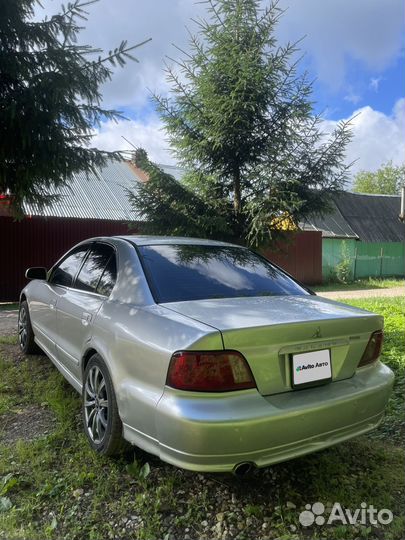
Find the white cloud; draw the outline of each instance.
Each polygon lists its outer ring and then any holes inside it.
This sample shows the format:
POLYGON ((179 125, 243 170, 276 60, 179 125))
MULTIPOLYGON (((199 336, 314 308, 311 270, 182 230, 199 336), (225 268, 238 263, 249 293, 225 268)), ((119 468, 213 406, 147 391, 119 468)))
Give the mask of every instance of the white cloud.
MULTIPOLYGON (((405 142, 404 138, 405 128, 405 97, 396 102, 391 115, 387 115, 368 106, 363 107, 354 111, 352 124, 353 132, 353 139, 347 148, 347 163, 355 162, 351 169, 352 176, 361 170, 375 171, 384 163, 390 160, 396 165, 404 164, 405 154, 405 142)), ((325 126, 328 131, 333 129, 337 122, 326 121, 325 126)))
MULTIPOLYGON (((335 89, 344 86, 348 89, 346 99, 356 106, 360 97, 350 86, 350 81, 346 81, 348 60, 355 60, 374 71, 383 70, 398 58, 403 52, 405 34, 403 30, 405 3, 400 0, 281 0, 281 6, 289 7, 276 30, 281 44, 307 36, 301 46, 313 61, 316 75, 335 89)), ((189 20, 204 12, 204 5, 193 0, 140 0, 102 0, 88 7, 90 17, 79 41, 101 47, 108 51, 125 38, 131 45, 152 36, 152 41, 135 52, 141 63, 129 63, 123 70, 117 69, 112 81, 103 88, 104 106, 117 108, 126 107, 139 111, 146 106, 149 95, 148 88, 164 94, 167 90, 163 69, 164 55, 179 57, 179 53, 172 47, 172 43, 187 48, 187 24, 194 31, 195 25, 189 20)), ((354 139, 348 150, 348 162, 359 158, 353 169, 354 173, 360 169, 376 169, 385 161, 390 159, 399 164, 404 158, 405 100, 399 100, 390 116, 364 106, 357 111, 361 114, 353 121, 354 139)), ((135 144, 144 147, 155 161, 169 164, 174 162, 157 116, 151 116, 146 120, 105 122, 92 142, 101 148, 111 149, 128 149, 128 144, 121 138, 122 134, 135 144)), ((62 0, 43 0, 44 12, 38 8, 38 15, 56 13, 62 0)), ((371 87, 377 91, 380 77, 370 80, 371 87)), ((329 121, 324 124, 332 127, 336 123, 329 121)))
MULTIPOLYGON (((400 0, 281 0, 281 5, 288 8, 276 29, 281 45, 288 40, 294 41, 306 35, 301 47, 313 61, 314 74, 335 88, 344 84, 348 59, 354 59, 375 70, 383 70, 398 57, 404 45, 403 23, 405 16, 405 3, 400 0)), ((163 61, 166 55, 178 58, 181 54, 173 48, 172 43, 187 49, 188 36, 186 26, 195 31, 195 25, 191 20, 205 13, 204 4, 190 0, 140 0, 102 0, 88 7, 89 18, 79 40, 107 50, 114 48, 125 38, 131 45, 152 36, 152 41, 135 52, 141 63, 129 63, 123 70, 117 69, 112 81, 103 90, 105 106, 142 108, 146 103, 149 95, 148 88, 164 93, 167 89, 163 68, 163 61)), ((45 10, 37 9, 37 16, 56 13, 62 0, 41 0, 45 10)))
POLYGON ((362 99, 360 95, 354 92, 352 87, 349 87, 349 92, 348 94, 344 96, 344 100, 354 104, 355 105, 357 105, 361 100, 362 99))
MULTIPOLYGON (((353 139, 348 147, 346 163, 355 162, 351 170, 353 176, 360 170, 376 170, 385 162, 390 160, 399 165, 404 162, 405 154, 405 143, 404 139, 405 127, 405 98, 401 98, 395 105, 391 114, 387 115, 368 106, 363 107, 354 111, 352 117, 353 139)), ((122 138, 122 134, 136 146, 144 147, 154 162, 173 165, 175 161, 170 152, 161 123, 157 117, 152 117, 144 121, 132 121, 106 122, 98 132, 93 140, 94 145, 107 150, 124 150, 131 148, 122 138)), ((337 121, 326 120, 324 124, 326 131, 332 131, 336 125, 337 121)))
MULTIPOLYGON (((152 41, 133 52, 140 63, 130 62, 123 69, 117 68, 111 81, 103 87, 103 106, 114 108, 129 107, 139 109, 145 106, 150 96, 150 90, 162 93, 168 91, 163 70, 165 55, 179 56, 171 44, 175 43, 183 48, 187 46, 188 35, 186 25, 190 24, 190 19, 203 11, 202 5, 195 5, 194 0, 144 0, 140 1, 128 0, 101 0, 87 7, 88 20, 81 25, 85 27, 80 33, 79 42, 101 48, 106 51, 113 49, 123 40, 127 40, 130 46, 152 37, 152 41)), ((43 10, 38 7, 36 13, 38 18, 58 12, 62 0, 42 0, 43 10)))
POLYGON ((377 93, 379 90, 379 86, 381 82, 382 78, 383 77, 378 77, 376 78, 371 78, 370 81, 369 87, 375 91, 377 93))
POLYGON ((111 121, 105 122, 97 132, 90 145, 109 151, 118 150, 132 150, 132 147, 122 138, 123 136, 131 142, 136 147, 142 147, 147 151, 150 158, 154 161, 161 164, 175 164, 175 161, 170 152, 161 123, 155 116, 145 121, 121 120, 117 122, 111 121))

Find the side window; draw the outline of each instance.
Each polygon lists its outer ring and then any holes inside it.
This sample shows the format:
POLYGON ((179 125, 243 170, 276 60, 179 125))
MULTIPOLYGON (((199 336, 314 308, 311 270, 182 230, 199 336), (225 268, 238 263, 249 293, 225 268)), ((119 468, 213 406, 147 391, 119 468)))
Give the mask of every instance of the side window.
POLYGON ((50 279, 50 283, 54 285, 60 285, 68 287, 72 286, 73 280, 82 262, 84 257, 88 250, 89 245, 82 245, 77 248, 60 263, 53 271, 50 279))
POLYGON ((117 273, 116 262, 116 257, 114 253, 113 253, 109 260, 107 265, 102 275, 99 283, 97 289, 97 293, 105 296, 109 296, 115 284, 116 280, 117 273))
POLYGON ((78 289, 90 292, 96 292, 97 287, 101 277, 103 274, 109 261, 114 253, 114 249, 107 244, 97 243, 92 246, 86 259, 76 279, 75 286, 78 289))

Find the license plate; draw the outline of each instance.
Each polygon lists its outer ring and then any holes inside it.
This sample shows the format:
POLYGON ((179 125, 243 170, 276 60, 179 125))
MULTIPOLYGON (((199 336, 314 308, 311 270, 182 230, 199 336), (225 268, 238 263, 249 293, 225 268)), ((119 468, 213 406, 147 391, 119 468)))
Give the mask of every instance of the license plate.
POLYGON ((304 353, 296 354, 292 355, 293 387, 310 384, 317 382, 330 380, 332 376, 331 369, 330 350, 321 350, 304 353))

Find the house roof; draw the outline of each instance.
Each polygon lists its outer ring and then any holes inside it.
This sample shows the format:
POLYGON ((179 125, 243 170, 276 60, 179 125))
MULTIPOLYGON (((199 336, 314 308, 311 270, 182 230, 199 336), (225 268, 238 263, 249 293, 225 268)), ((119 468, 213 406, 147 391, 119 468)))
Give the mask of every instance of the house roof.
POLYGON ((400 196, 395 196, 353 193, 349 192, 343 192, 334 195, 332 201, 333 211, 322 217, 314 216, 301 226, 305 230, 320 230, 324 237, 353 238, 367 242, 393 242, 405 240, 405 224, 400 222, 398 218, 400 211, 400 196))
POLYGON ((401 200, 400 196, 362 194, 347 192, 343 192, 335 197, 335 201, 345 219, 358 236, 360 240, 367 242, 401 241, 405 241, 405 225, 399 219, 401 200))
MULTIPOLYGON (((133 209, 128 199, 126 189, 136 189, 137 182, 145 182, 145 173, 127 161, 116 162, 111 160, 106 166, 88 174, 81 172, 73 175, 69 185, 58 190, 50 190, 51 194, 59 195, 59 200, 41 209, 31 204, 24 204, 24 214, 36 216, 82 218, 124 221, 137 221, 141 219, 139 213, 133 209)), ((299 226, 303 230, 321 231, 323 236, 329 238, 352 238, 368 242, 405 241, 405 224, 400 222, 398 218, 400 211, 400 196, 375 195, 344 192, 333 195, 331 203, 332 211, 322 216, 312 216, 299 226)), ((184 169, 171 165, 158 165, 167 173, 172 175, 179 181, 184 174, 184 169)))
MULTIPOLYGON (((81 172, 72 175, 71 180, 68 185, 57 190, 53 189, 49 190, 50 195, 59 195, 59 199, 43 208, 30 204, 24 204, 23 209, 26 215, 54 217, 63 217, 127 221, 136 221, 140 219, 139 213, 133 209, 128 199, 126 189, 135 189, 138 182, 144 181, 143 177, 136 167, 132 167, 130 163, 125 161, 119 162, 111 161, 106 166, 88 174, 81 172)), ((167 172, 174 175, 179 173, 176 167, 163 165, 159 165, 167 172)))
POLYGON ((335 202, 331 201, 331 211, 324 215, 314 215, 307 218, 305 222, 300 223, 300 227, 302 230, 317 231, 321 231, 323 237, 330 238, 349 238, 358 239, 358 236, 350 226, 343 216, 335 202))

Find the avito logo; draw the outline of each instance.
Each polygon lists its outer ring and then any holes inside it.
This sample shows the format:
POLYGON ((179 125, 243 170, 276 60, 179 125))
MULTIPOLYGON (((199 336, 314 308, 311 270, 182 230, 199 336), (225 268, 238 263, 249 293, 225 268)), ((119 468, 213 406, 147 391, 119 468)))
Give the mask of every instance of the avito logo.
POLYGON ((376 525, 380 524, 385 525, 392 523, 394 517, 392 511, 388 509, 377 510, 372 504, 368 505, 364 502, 361 503, 360 508, 353 510, 343 507, 339 502, 335 502, 331 508, 326 509, 324 504, 319 501, 314 503, 305 505, 305 510, 299 514, 299 521, 303 527, 309 527, 315 524, 320 526, 325 525, 331 525, 338 521, 343 525, 355 525, 359 523, 363 525, 376 525))

